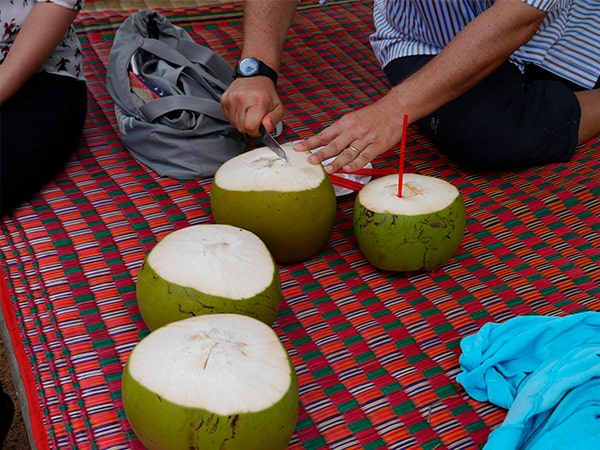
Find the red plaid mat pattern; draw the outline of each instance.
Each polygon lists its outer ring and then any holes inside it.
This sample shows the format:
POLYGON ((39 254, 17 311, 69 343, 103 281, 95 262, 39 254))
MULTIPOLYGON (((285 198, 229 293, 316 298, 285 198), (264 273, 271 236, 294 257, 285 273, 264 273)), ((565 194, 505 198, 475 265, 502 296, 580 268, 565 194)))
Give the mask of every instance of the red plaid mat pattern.
MULTIPOLYGON (((300 382, 300 415, 290 449, 471 449, 483 446, 490 431, 504 419, 504 410, 470 399, 456 383, 460 340, 491 320, 501 322, 522 314, 564 315, 586 310, 600 310, 600 144, 597 140, 579 148, 573 162, 508 173, 480 174, 463 170, 445 158, 416 127, 410 127, 407 145, 407 170, 446 179, 460 189, 467 207, 467 232, 455 257, 433 273, 405 274, 376 271, 360 254, 352 232, 353 195, 340 198, 336 225, 327 247, 317 256, 302 264, 280 266, 284 301, 274 327, 293 360, 300 382)), ((23 384, 34 443, 38 449, 142 449, 129 425, 122 408, 120 383, 123 366, 131 350, 147 332, 137 308, 134 283, 145 254, 167 233, 192 224, 211 223, 210 179, 181 182, 160 177, 137 163, 120 144, 110 98, 105 89, 105 70, 114 33, 128 12, 107 11, 81 14, 76 27, 82 42, 89 89, 89 113, 83 142, 63 173, 31 202, 0 223, 0 254, 4 278, 1 309, 23 384)), ((386 82, 371 53, 367 38, 372 28, 370 0, 301 9, 288 42, 279 88, 286 106, 284 141, 310 136, 346 112, 366 105, 386 93, 386 82)), ((241 2, 162 12, 234 64, 241 41, 241 2)), ((375 161, 376 168, 397 166, 397 148, 375 161)))

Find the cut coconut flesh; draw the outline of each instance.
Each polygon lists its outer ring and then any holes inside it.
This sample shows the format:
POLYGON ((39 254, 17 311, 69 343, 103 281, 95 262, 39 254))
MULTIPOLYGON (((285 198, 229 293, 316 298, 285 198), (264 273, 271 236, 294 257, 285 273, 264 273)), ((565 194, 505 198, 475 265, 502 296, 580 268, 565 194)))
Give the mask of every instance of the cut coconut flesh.
POLYGON ((211 313, 237 313, 249 315, 259 319, 270 325, 274 322, 281 300, 281 289, 278 270, 268 249, 256 235, 246 230, 227 225, 205 224, 180 229, 165 236, 149 253, 138 275, 136 286, 139 308, 145 322, 150 329, 155 329, 167 323, 196 315, 211 313))
POLYGON ((130 375, 145 388, 156 393, 163 399, 182 406, 205 409, 224 416, 264 410, 276 403, 289 391, 292 383, 292 370, 287 355, 273 329, 257 320, 237 314, 216 314, 209 316, 199 316, 172 323, 150 334, 139 343, 129 360, 130 375))
POLYGON ((236 314, 212 314, 174 322, 151 333, 140 342, 131 353, 124 372, 122 392, 126 414, 134 430, 144 445, 150 449, 285 449, 294 431, 298 413, 298 389, 296 375, 288 355, 273 329, 256 319, 236 314))
POLYGON ((276 261, 280 263, 290 263, 304 261, 318 253, 326 244, 335 223, 337 203, 333 187, 325 171, 321 166, 308 163, 307 154, 293 151, 291 145, 283 145, 288 157, 287 163, 265 147, 246 152, 228 161, 218 169, 213 181, 211 192, 211 207, 215 222, 233 225, 252 231, 264 241, 276 261))
POLYGON ((271 254, 257 236, 245 230, 232 226, 212 224, 187 227, 166 235, 149 253, 148 262, 156 272, 172 283, 220 296, 232 298, 247 298, 264 289, 272 282, 273 262, 271 254), (268 266, 269 270, 263 268, 268 266))
POLYGON ((374 212, 411 216, 429 214, 442 210, 454 201, 459 194, 458 189, 447 181, 432 177, 408 173, 403 176, 402 198, 398 196, 398 176, 390 175, 372 180, 360 190, 360 201, 363 206, 374 212))
POLYGON ((288 157, 288 161, 283 160, 265 146, 242 154, 225 162, 225 170, 217 170, 214 180, 217 184, 229 190, 240 191, 267 191, 274 190, 284 192, 306 191, 317 188, 327 177, 325 172, 320 166, 307 163, 307 153, 294 151, 289 143, 281 145, 288 157))
POLYGON ((442 265, 452 257, 461 243, 466 223, 465 207, 459 192, 453 185, 437 178, 414 174, 404 174, 402 197, 398 197, 398 176, 391 175, 373 180, 363 187, 357 196, 354 209, 354 231, 360 249, 372 265, 383 270, 406 271, 432 270, 442 265))

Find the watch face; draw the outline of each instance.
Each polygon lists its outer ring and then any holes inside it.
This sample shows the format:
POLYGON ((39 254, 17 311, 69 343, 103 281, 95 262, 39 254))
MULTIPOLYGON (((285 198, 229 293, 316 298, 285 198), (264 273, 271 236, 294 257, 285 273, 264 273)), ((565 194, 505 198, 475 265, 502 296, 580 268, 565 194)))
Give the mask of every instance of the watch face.
POLYGON ((256 59, 252 58, 244 58, 239 64, 239 71, 242 76, 251 76, 257 74, 259 69, 259 63, 256 59))

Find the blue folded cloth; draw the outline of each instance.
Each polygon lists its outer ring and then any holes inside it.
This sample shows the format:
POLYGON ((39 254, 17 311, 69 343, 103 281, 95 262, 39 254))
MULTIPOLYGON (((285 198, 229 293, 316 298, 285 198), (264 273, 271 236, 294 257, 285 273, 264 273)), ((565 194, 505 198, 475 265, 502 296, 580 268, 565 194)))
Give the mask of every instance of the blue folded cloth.
POLYGON ((490 323, 483 326, 478 333, 464 338, 461 342, 462 353, 460 361, 462 371, 456 379, 469 395, 479 401, 488 401, 509 410, 503 424, 491 433, 485 446, 486 450, 507 449, 540 450, 559 449, 600 450, 600 312, 587 312, 564 317, 532 316, 517 317, 502 324, 490 323))

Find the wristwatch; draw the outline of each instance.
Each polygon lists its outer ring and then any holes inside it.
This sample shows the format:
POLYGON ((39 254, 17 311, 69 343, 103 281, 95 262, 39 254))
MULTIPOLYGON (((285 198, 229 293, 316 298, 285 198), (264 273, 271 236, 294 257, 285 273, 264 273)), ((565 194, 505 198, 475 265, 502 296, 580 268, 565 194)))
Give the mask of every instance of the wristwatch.
POLYGON ((239 62, 235 68, 234 79, 240 77, 250 77, 262 75, 267 77, 271 79, 276 86, 278 76, 276 72, 271 68, 267 65, 261 61, 253 57, 248 57, 243 59, 239 62))

